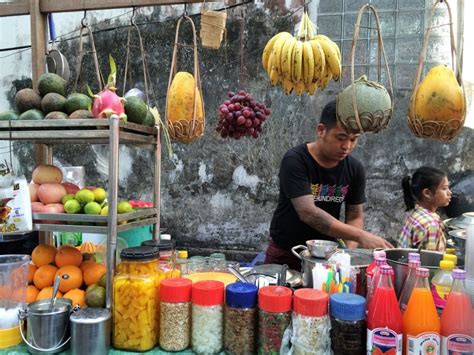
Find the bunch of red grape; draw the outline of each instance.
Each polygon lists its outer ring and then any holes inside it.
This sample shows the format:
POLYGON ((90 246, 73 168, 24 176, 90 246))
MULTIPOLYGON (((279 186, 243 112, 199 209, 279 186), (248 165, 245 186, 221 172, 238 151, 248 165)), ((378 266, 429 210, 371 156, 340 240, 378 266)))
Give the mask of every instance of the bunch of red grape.
POLYGON ((243 90, 240 90, 237 94, 230 92, 227 94, 229 99, 224 101, 219 107, 219 121, 215 131, 219 132, 222 138, 233 138, 238 140, 242 137, 247 136, 251 136, 254 138, 258 138, 262 131, 262 125, 271 113, 270 109, 265 106, 265 104, 255 101, 251 95, 243 90))

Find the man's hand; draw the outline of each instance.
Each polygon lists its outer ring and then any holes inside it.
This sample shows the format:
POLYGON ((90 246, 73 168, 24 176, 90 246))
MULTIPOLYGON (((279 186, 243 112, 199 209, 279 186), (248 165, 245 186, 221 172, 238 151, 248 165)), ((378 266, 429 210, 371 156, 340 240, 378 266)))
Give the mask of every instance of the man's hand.
POLYGON ((394 246, 383 238, 376 235, 368 232, 364 232, 364 234, 359 243, 361 247, 369 249, 381 248, 385 249, 389 249, 394 248, 394 246))

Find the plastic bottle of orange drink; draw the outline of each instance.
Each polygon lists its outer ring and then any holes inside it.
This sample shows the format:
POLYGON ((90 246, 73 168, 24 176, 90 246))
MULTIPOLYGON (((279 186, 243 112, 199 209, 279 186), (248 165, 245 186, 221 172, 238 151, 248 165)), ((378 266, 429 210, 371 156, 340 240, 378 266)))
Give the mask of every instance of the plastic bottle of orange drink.
POLYGON ((405 312, 403 316, 404 354, 409 355, 440 355, 440 322, 431 292, 428 279, 429 275, 429 269, 420 267, 416 271, 417 279, 405 312))
POLYGON ((454 354, 463 355, 474 354, 474 314, 470 297, 466 292, 464 286, 464 281, 467 273, 463 270, 456 269, 452 272, 454 281, 451 291, 448 296, 446 305, 441 316, 441 338, 442 336, 441 350, 442 354, 450 355, 454 354))

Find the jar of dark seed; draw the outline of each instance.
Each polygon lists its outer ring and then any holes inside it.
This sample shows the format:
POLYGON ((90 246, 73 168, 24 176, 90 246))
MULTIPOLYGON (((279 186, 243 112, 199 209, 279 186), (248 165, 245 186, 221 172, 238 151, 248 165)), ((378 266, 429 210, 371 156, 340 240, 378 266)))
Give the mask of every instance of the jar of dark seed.
POLYGON ((257 301, 258 288, 253 284, 241 282, 230 284, 226 287, 226 298, 224 342, 224 346, 227 354, 235 355, 238 354, 255 354, 255 349, 256 341, 257 301))
POLYGON ((161 298, 160 311, 160 331, 159 344, 161 348, 167 351, 180 351, 185 349, 190 345, 191 327, 191 297, 192 281, 185 278, 173 278, 171 279, 165 279, 161 282, 160 291, 161 298))
POLYGON ((362 355, 366 354, 366 337, 367 329, 365 319, 366 302, 364 298, 356 294, 346 293, 337 293, 330 296, 331 335, 331 347, 335 355, 362 355))
POLYGON ((259 329, 257 350, 258 354, 279 354, 284 331, 290 323, 291 317, 292 292, 289 288, 282 286, 267 286, 260 289, 258 295, 259 312, 258 315, 258 327, 259 329))

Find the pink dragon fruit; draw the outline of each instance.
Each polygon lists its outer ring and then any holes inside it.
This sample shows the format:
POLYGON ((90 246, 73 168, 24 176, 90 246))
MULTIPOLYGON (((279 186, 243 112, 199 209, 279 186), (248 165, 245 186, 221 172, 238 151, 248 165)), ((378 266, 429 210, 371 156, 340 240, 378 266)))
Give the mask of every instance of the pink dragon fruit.
POLYGON ((94 101, 92 109, 92 113, 93 117, 98 118, 109 118, 113 115, 117 115, 120 119, 126 121, 128 116, 125 113, 124 105, 125 99, 120 97, 115 93, 116 89, 115 87, 116 75, 116 65, 114 60, 110 54, 109 56, 109 60, 111 71, 108 78, 108 82, 106 86, 99 94, 93 95, 94 101))

